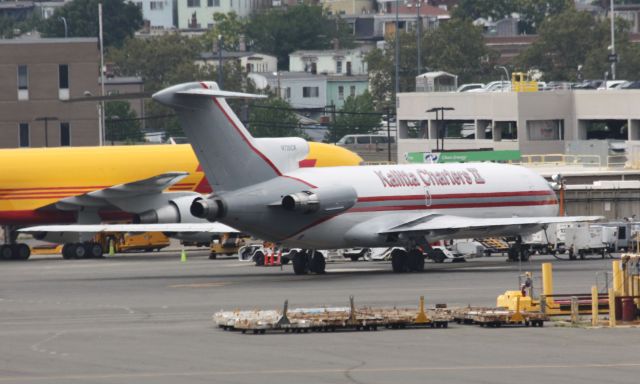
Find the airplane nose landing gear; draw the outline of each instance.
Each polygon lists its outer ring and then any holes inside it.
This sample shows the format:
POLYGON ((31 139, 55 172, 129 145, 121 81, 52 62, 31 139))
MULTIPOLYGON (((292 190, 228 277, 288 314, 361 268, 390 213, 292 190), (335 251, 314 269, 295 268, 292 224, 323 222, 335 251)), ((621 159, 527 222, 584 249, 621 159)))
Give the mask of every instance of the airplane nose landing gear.
POLYGON ((408 251, 408 252, 402 249, 394 249, 391 253, 392 267, 393 273, 416 272, 424 271, 424 255, 422 251, 416 248, 415 248, 408 251))
POLYGON ((292 257, 293 270, 296 275, 301 275, 306 274, 310 272, 318 274, 325 274, 326 261, 322 253, 317 251, 305 250, 297 253, 292 257))

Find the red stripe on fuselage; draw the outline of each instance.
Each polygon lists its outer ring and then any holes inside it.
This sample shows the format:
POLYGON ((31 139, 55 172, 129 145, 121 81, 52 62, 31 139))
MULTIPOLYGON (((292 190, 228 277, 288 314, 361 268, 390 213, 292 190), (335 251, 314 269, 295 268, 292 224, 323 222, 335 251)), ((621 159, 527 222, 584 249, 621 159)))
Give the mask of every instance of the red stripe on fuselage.
POLYGON ((303 183, 311 188, 316 188, 318 187, 314 185, 299 178, 287 175, 283 175, 282 177, 284 177, 292 179, 300 182, 303 183))
POLYGON ((15 192, 36 191, 53 191, 84 190, 91 190, 107 188, 109 186, 69 186, 67 187, 49 187, 27 188, 0 189, 0 193, 5 192, 15 192))
MULTIPOLYGON (((509 197, 522 196, 541 196, 554 195, 554 191, 539 190, 541 191, 524 191, 502 192, 472 193, 439 194, 431 194, 429 198, 433 199, 471 198, 509 197)), ((422 195, 377 196, 363 197, 359 197, 357 202, 374 202, 400 200, 418 200, 427 198, 426 194, 422 195)))
POLYGON ((445 209, 468 208, 506 207, 511 206, 529 206, 552 205, 558 204, 556 200, 545 200, 541 201, 524 201, 502 202, 476 202, 464 203, 442 204, 433 204, 429 206, 423 205, 391 206, 363 207, 358 207, 352 208, 347 212, 367 212, 390 211, 413 210, 426 210, 445 209))

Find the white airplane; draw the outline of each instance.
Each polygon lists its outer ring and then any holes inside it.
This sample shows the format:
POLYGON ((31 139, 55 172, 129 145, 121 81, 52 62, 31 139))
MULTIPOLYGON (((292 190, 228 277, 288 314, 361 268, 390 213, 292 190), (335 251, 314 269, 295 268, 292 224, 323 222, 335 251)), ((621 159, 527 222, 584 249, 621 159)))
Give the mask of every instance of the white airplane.
MULTIPOLYGON (((174 109, 215 194, 197 199, 191 204, 190 211, 193 216, 210 220, 212 226, 223 224, 262 239, 288 247, 305 249, 291 258, 295 274, 325 273, 324 257, 314 249, 333 249, 353 247, 403 247, 392 252, 392 267, 394 272, 419 271, 424 269, 424 250, 432 242, 443 239, 495 236, 517 236, 534 232, 552 223, 598 220, 597 216, 558 217, 558 200, 549 183, 540 176, 523 167, 491 163, 455 164, 392 165, 355 167, 298 168, 299 148, 307 144, 301 138, 254 139, 229 107, 225 98, 246 98, 262 96, 220 90, 215 82, 195 82, 173 86, 153 94, 153 99, 174 109)), ((172 224, 172 231, 180 231, 179 224, 172 224)))

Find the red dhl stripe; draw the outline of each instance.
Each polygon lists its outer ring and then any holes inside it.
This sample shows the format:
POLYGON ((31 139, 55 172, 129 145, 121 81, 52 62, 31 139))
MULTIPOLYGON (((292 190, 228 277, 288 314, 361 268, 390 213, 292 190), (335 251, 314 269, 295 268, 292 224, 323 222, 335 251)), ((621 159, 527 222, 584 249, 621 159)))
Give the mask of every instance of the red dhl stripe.
MULTIPOLYGON (((525 191, 503 192, 473 193, 443 194, 430 194, 431 199, 469 198, 507 197, 524 196, 541 196, 554 195, 553 191, 542 190, 538 191, 525 191)), ((357 202, 376 202, 380 201, 407 200, 421 200, 427 198, 426 194, 422 195, 387 196, 380 196, 362 197, 358 198, 357 202)))
POLYGON ((63 191, 74 190, 72 191, 81 190, 94 190, 107 188, 110 186, 68 186, 66 187, 48 187, 26 188, 0 189, 0 193, 5 192, 12 192, 33 191, 63 191))
POLYGON ((75 196, 77 195, 71 194, 69 195, 56 195, 34 196, 20 196, 4 197, 0 197, 0 200, 35 200, 56 199, 70 197, 75 196))

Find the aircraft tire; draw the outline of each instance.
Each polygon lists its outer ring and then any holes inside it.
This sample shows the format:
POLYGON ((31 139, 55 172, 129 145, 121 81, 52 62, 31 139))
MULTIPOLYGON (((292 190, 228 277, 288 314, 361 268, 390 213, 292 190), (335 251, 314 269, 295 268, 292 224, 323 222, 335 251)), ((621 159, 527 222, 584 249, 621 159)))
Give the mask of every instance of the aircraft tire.
POLYGON ((265 263, 265 256, 262 251, 258 251, 254 256, 254 261, 256 266, 263 266, 265 263))
POLYGON ((298 252, 293 256, 292 260, 293 270, 296 275, 303 275, 308 273, 308 258, 306 252, 298 252))
POLYGON ((76 243, 78 244, 74 244, 73 252, 72 252, 74 257, 78 259, 82 259, 87 257, 88 255, 88 251, 84 244, 80 243, 76 243))
POLYGON ((392 269, 394 273, 403 273, 407 271, 407 252, 403 250, 398 249, 394 249, 391 253, 391 259, 392 269))
POLYGON ((16 244, 13 248, 13 259, 18 260, 25 260, 29 259, 31 252, 31 251, 28 245, 23 243, 19 243, 21 244, 16 244))
POLYGON ((324 257, 321 252, 315 251, 314 251, 309 264, 309 268, 311 272, 318 274, 324 274, 325 272, 326 265, 326 261, 324 257))
POLYGON ((63 259, 69 259, 73 258, 71 251, 70 253, 70 248, 71 248, 73 244, 67 243, 66 242, 63 246, 62 251, 62 255, 63 259))
POLYGON ((88 249, 88 255, 93 258, 102 258, 103 256, 103 249, 101 245, 99 243, 91 242, 86 245, 88 249))
POLYGON ((530 251, 527 249, 522 248, 520 252, 520 261, 528 261, 530 257, 530 251))
POLYGON ((0 246, 0 260, 10 260, 12 259, 12 255, 13 253, 10 245, 6 244, 0 246))
POLYGON ((409 251, 407 257, 407 265, 409 270, 412 271, 419 272, 424 271, 424 256, 421 251, 417 249, 412 249, 414 250, 409 251))

